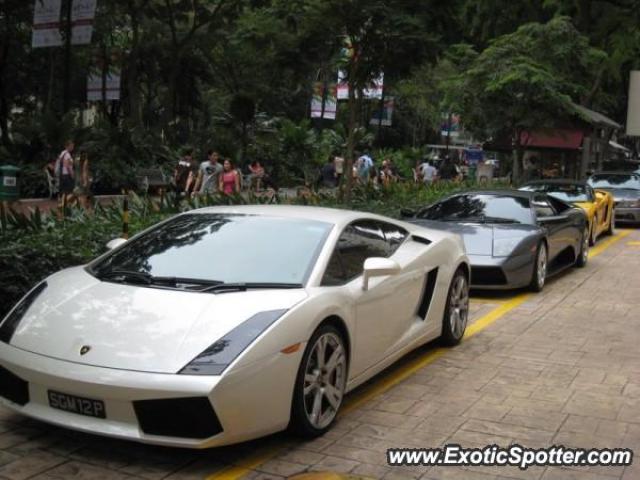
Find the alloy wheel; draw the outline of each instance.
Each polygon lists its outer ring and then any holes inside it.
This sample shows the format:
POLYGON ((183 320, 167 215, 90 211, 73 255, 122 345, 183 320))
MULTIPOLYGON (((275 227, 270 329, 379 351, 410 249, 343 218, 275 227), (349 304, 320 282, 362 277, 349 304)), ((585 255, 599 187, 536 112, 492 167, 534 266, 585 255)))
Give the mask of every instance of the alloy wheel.
POLYGON ((451 291, 449 302, 449 320, 451 332, 456 339, 461 338, 465 331, 468 319, 469 303, 469 291, 466 279, 464 275, 458 275, 455 279, 451 291))
POLYGON ((337 413, 343 398, 345 386, 347 361, 342 339, 334 333, 328 332, 318 337, 307 360, 304 373, 304 380, 303 397, 305 413, 310 424, 317 429, 323 429, 330 425, 337 413))
POLYGON ((587 262, 589 253, 590 242, 589 241, 589 233, 586 229, 583 235, 583 239, 582 252, 581 251, 583 264, 587 262))
POLYGON ((544 285, 546 280, 547 264, 547 254, 546 247, 544 243, 542 243, 539 248, 537 260, 537 279, 538 285, 541 289, 544 285))

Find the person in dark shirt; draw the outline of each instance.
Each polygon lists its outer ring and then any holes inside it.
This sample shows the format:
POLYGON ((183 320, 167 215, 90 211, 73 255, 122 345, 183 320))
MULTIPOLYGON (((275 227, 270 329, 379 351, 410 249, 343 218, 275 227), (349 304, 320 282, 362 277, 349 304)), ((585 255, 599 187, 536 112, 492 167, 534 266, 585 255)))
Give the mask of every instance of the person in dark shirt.
POLYGON ((450 157, 446 156, 441 166, 439 171, 440 179, 445 180, 458 180, 459 173, 456 166, 450 158, 450 157))
POLYGON ((335 165, 332 157, 330 156, 325 164, 322 168, 320 174, 321 185, 326 188, 333 188, 337 187, 337 179, 335 165))

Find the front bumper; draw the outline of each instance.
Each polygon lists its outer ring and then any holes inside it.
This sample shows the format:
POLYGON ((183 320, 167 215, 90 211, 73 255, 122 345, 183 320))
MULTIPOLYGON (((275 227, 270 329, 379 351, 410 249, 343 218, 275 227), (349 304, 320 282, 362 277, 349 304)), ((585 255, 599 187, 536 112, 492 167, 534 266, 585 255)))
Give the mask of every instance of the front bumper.
POLYGON ((616 222, 625 223, 623 222, 640 223, 640 208, 636 207, 632 208, 622 207, 615 207, 615 218, 616 222))
POLYGON ((532 279, 534 265, 533 256, 529 254, 509 257, 497 257, 478 255, 468 255, 470 260, 472 273, 471 288, 476 289, 505 290, 520 288, 528 285, 532 279))
POLYGON ((289 375, 296 356, 277 354, 261 362, 220 376, 197 376, 170 374, 160 374, 112 369, 84 365, 58 360, 28 352, 0 343, 0 366, 28 383, 28 401, 23 406, 0 396, 1 403, 24 415, 63 427, 105 436, 173 447, 204 448, 231 444, 255 438, 284 429, 289 421, 293 383, 299 360, 295 364, 294 373, 289 375), (207 399, 223 431, 207 438, 189 438, 145 433, 134 408, 135 402, 187 398, 207 399), (106 419, 90 417, 49 407, 48 390, 105 402, 106 419), (282 374, 276 375, 279 368, 282 374))

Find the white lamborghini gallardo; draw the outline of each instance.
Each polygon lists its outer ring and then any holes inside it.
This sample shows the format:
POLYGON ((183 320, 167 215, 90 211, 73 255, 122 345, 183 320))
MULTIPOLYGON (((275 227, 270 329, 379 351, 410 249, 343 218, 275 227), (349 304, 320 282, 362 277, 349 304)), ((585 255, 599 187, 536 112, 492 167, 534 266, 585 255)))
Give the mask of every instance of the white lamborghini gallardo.
POLYGON ((460 237, 362 212, 305 207, 274 206, 208 207, 178 215, 130 239, 110 242, 111 250, 86 266, 70 268, 48 277, 21 299, 0 324, 0 402, 22 414, 68 428, 149 443, 199 448, 231 444, 289 428, 308 436, 323 434, 333 424, 345 394, 414 348, 439 336, 450 346, 462 340, 468 317, 469 264, 460 237))

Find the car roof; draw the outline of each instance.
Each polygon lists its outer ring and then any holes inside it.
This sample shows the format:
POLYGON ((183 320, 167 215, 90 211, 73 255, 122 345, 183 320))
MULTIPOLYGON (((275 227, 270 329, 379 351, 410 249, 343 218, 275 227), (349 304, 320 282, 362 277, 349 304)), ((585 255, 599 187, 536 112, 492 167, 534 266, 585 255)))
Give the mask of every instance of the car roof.
POLYGON ((526 198, 530 199, 533 195, 540 195, 542 192, 536 192, 524 191, 513 189, 497 189, 495 190, 481 190, 465 191, 456 193, 451 195, 450 197, 453 197, 461 195, 503 195, 515 197, 519 197, 526 198))
POLYGON ((214 213, 228 213, 250 215, 257 215, 314 220, 327 223, 344 225, 359 219, 374 219, 396 223, 396 220, 382 216, 369 213, 350 210, 310 206, 280 205, 237 205, 235 206, 218 206, 206 207, 186 212, 199 214, 214 213))
POLYGON ((632 176, 639 177, 640 175, 635 171, 602 171, 600 172, 596 172, 591 176, 608 175, 619 175, 632 176))
POLYGON ((567 185, 584 186, 586 183, 586 181, 580 181, 572 179, 547 179, 545 180, 536 180, 527 182, 522 186, 531 185, 567 185))

